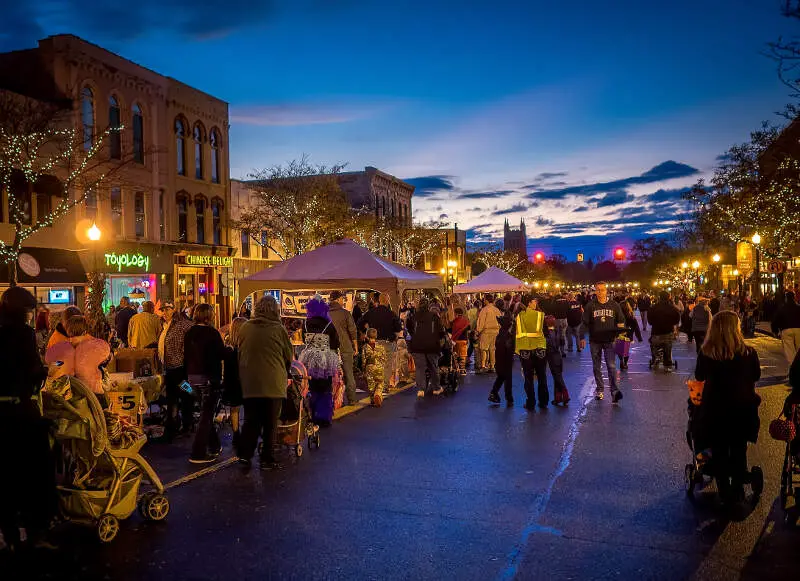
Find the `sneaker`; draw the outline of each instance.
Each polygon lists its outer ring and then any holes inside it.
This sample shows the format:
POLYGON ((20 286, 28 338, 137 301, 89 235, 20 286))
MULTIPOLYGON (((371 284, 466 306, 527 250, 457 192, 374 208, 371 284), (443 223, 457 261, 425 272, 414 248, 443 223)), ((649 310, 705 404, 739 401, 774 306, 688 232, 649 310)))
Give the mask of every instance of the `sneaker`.
POLYGON ((618 388, 613 394, 612 398, 612 402, 614 403, 618 403, 622 398, 623 400, 623 393, 618 388))
POLYGON ((600 401, 604 399, 604 395, 603 391, 596 391, 595 395, 595 399, 598 401, 600 401))
POLYGON ((424 390, 418 390, 417 393, 417 398, 421 399, 424 398, 425 394, 424 390))
POLYGON ((208 454, 205 456, 200 458, 196 458, 190 457, 189 462, 193 464, 207 464, 212 463, 217 460, 218 455, 208 454))
POLYGON ((374 407, 381 407, 383 402, 383 394, 379 392, 376 392, 373 396, 373 400, 372 402, 374 407))
POLYGON ((432 391, 432 394, 436 396, 437 396, 441 395, 444 391, 443 388, 439 387, 438 389, 432 391))
POLYGON ((488 401, 494 404, 498 404, 502 402, 501 401, 499 395, 494 393, 490 393, 488 397, 488 401))
POLYGON ((242 458, 238 458, 237 461, 239 464, 246 468, 250 468, 252 466, 252 462, 250 459, 242 458))

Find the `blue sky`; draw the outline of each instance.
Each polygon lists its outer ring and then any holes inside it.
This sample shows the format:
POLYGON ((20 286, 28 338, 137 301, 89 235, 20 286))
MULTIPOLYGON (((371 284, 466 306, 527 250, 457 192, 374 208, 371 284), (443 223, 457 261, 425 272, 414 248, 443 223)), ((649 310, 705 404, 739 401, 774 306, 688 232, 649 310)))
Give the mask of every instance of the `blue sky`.
POLYGON ((596 256, 649 233, 667 234, 680 216, 679 192, 712 169, 718 155, 768 119, 788 101, 788 90, 776 79, 775 64, 762 54, 767 42, 800 26, 779 16, 779 0, 676 0, 667 4, 631 0, 519 1, 381 0, 377 1, 273 0, 140 0, 126 5, 89 0, 0 0, 0 50, 33 47, 37 38, 61 32, 75 33, 141 64, 209 92, 231 104, 231 161, 233 177, 307 154, 318 164, 348 163, 350 170, 372 165, 423 186, 414 202, 415 219, 439 218, 469 229, 473 243, 502 236, 503 220, 527 219, 531 250, 596 256))

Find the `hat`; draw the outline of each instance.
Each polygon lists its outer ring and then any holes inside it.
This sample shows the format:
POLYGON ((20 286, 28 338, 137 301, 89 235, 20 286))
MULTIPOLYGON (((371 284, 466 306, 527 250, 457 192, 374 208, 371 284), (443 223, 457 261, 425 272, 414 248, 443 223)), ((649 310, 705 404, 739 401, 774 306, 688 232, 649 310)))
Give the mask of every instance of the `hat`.
POLYGON ((329 301, 334 301, 340 299, 343 295, 342 291, 336 290, 332 290, 329 296, 329 301))

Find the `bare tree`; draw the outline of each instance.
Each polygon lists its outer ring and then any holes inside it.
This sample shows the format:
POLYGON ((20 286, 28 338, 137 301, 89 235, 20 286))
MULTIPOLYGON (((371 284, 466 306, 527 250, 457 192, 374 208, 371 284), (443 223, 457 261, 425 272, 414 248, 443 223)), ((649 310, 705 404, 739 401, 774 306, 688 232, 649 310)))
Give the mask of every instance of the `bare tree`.
POLYGON ((442 229, 446 224, 439 221, 433 221, 405 226, 390 218, 375 218, 369 209, 363 209, 358 212, 351 229, 348 233, 357 243, 375 253, 409 267, 415 267, 422 260, 426 253, 442 246, 442 229))

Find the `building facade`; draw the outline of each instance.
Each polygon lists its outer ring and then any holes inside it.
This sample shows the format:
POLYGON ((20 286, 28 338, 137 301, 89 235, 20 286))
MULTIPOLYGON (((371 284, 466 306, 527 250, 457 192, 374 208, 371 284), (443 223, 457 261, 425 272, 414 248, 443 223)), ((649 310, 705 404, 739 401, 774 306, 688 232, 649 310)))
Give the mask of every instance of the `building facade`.
MULTIPOLYGON (((227 103, 173 79, 154 72, 72 35, 57 35, 39 41, 37 48, 0 54, 0 87, 40 100, 66 99, 73 105, 68 122, 82 134, 87 148, 97 143, 107 128, 123 126, 123 130, 107 136, 95 158, 110 170, 100 188, 66 218, 37 233, 28 241, 31 248, 75 250, 87 271, 96 269, 109 274, 108 301, 116 303, 123 294, 138 300, 173 300, 185 304, 206 302, 217 306, 221 320, 228 320, 231 308, 233 252, 229 238, 230 199, 227 103), (93 223, 101 230, 100 241, 92 242, 86 234, 93 223)), ((36 210, 48 208, 38 192, 32 192, 33 221, 37 219, 36 210)), ((6 241, 14 228, 0 223, 0 237, 6 241)), ((79 296, 71 302, 82 305, 79 296)))
POLYGON ((506 251, 510 251, 517 252, 527 258, 527 239, 526 226, 523 218, 520 221, 520 228, 512 228, 506 218, 504 225, 504 242, 503 249, 506 251))
POLYGON ((412 205, 412 197, 416 187, 396 177, 381 171, 376 168, 368 166, 363 171, 345 172, 338 175, 339 186, 345 194, 351 207, 355 209, 368 209, 373 212, 376 218, 387 218, 392 219, 400 226, 411 227, 413 214, 412 205))

